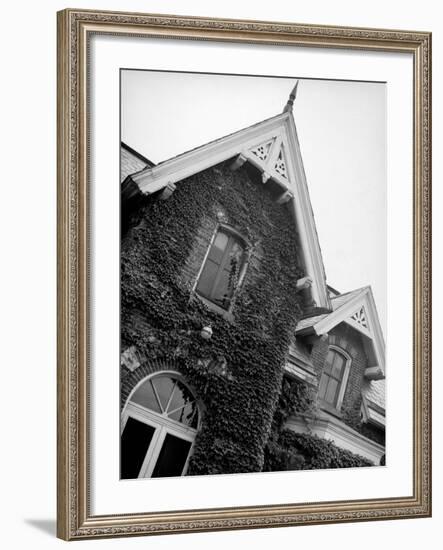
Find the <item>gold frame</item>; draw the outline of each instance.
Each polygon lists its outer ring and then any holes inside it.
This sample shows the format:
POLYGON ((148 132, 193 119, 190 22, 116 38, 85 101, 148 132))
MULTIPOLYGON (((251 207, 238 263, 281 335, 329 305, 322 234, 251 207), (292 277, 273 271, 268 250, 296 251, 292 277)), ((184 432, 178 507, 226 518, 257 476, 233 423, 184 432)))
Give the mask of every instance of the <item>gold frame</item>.
POLYGON ((175 533, 403 518, 431 516, 431 379, 431 64, 431 33, 425 32, 305 25, 271 22, 67 9, 58 13, 58 348, 58 484, 57 535, 66 540, 102 537, 175 533), (413 260, 414 291, 413 296, 414 328, 413 335, 414 395, 413 495, 408 497, 302 504, 264 505, 250 507, 192 510, 177 512, 138 513, 129 515, 91 516, 88 503, 88 417, 87 413, 88 347, 88 186, 87 91, 86 84, 88 39, 93 33, 270 44, 299 45, 412 53, 414 62, 414 221, 413 260))

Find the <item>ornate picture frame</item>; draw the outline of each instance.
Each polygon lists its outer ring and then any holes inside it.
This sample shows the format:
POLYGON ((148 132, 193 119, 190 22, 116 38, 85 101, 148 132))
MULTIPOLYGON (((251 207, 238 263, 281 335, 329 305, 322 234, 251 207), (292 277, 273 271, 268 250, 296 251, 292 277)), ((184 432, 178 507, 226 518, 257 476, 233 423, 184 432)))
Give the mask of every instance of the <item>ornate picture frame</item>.
POLYGON ((285 23, 66 9, 58 13, 58 165, 57 169, 58 215, 58 368, 57 376, 58 430, 57 514, 58 536, 66 540, 137 535, 146 535, 390 519, 425 517, 431 516, 431 149, 431 33, 423 32, 320 26, 285 23), (412 493, 405 496, 313 502, 284 502, 280 504, 267 504, 267 499, 250 506, 215 507, 194 509, 146 511, 141 509, 134 513, 93 514, 91 506, 91 463, 89 452, 91 433, 91 363, 90 358, 92 314, 91 307, 90 263, 92 251, 90 246, 92 209, 91 204, 90 129, 91 119, 89 90, 91 37, 99 35, 113 37, 192 40, 203 43, 229 43, 333 49, 359 52, 404 53, 413 57, 413 134, 412 138, 413 188, 412 194, 413 230, 411 237, 413 291, 408 299, 412 304, 413 331, 411 335, 413 447, 411 477, 412 493))

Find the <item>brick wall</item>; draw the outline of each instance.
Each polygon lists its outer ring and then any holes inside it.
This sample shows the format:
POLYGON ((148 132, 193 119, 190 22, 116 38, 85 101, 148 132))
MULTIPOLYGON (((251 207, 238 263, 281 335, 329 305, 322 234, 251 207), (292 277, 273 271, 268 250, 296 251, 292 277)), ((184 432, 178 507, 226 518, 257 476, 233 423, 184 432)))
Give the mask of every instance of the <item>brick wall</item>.
POLYGON ((328 335, 324 335, 315 339, 313 345, 311 354, 312 362, 313 366, 318 378, 319 379, 323 370, 324 364, 328 350, 329 346, 329 339, 328 335))

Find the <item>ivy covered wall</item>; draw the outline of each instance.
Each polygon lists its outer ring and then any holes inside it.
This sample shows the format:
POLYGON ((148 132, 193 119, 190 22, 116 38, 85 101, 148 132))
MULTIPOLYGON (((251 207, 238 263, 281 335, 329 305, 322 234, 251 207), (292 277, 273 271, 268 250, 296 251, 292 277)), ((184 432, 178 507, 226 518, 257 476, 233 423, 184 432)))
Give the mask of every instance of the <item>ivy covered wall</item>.
POLYGON ((314 417, 318 414, 316 395, 316 389, 306 384, 284 377, 281 392, 275 414, 269 439, 265 451, 265 458, 263 471, 276 471, 356 467, 373 466, 372 462, 347 450, 340 448, 332 442, 314 435, 306 433, 296 433, 283 427, 290 416, 299 415, 314 417))
MULTIPOLYGON (((261 471, 264 463, 264 452, 281 388, 283 368, 289 344, 301 311, 295 283, 303 274, 298 265, 295 227, 288 206, 277 204, 270 185, 264 185, 244 166, 233 173, 227 163, 223 163, 180 182, 171 198, 148 197, 122 225, 128 228, 122 239, 121 258, 121 351, 134 346, 141 364, 139 373, 150 371, 148 365, 162 365, 181 372, 195 391, 203 409, 203 419, 187 474, 210 474, 261 471), (236 295, 231 320, 211 310, 191 291, 214 229, 221 222, 231 225, 244 236, 248 244, 248 266, 240 290, 236 295), (214 333, 210 340, 201 339, 200 329, 210 324, 214 333)), ((122 368, 122 402, 123 404, 137 375, 122 368)))

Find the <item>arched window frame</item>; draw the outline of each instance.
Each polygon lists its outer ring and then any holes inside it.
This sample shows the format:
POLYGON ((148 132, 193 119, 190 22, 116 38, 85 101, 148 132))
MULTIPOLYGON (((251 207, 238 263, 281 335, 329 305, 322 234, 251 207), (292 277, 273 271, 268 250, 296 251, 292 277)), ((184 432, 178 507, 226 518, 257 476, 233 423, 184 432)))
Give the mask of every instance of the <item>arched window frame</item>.
MULTIPOLYGON (((320 398, 321 404, 327 408, 334 409, 340 411, 343 404, 344 397, 346 390, 352 363, 352 358, 348 352, 342 348, 332 344, 328 346, 328 351, 332 350, 344 357, 346 361, 344 368, 337 400, 336 406, 320 398)), ((326 357, 325 362, 322 369, 324 369, 326 365, 326 357)), ((323 377, 323 370, 321 375, 323 377)))
POLYGON ((210 308, 216 311, 231 320, 232 316, 232 312, 238 292, 242 285, 245 277, 249 261, 251 248, 249 242, 242 234, 233 227, 227 224, 222 223, 218 223, 213 233, 209 244, 206 251, 192 289, 193 293, 197 297, 210 308), (229 234, 238 240, 244 248, 244 256, 237 283, 234 289, 232 297, 228 308, 226 309, 220 306, 208 298, 198 293, 197 289, 199 281, 208 258, 209 254, 217 235, 220 231, 229 234))
POLYGON ((137 478, 150 478, 156 465, 166 437, 169 432, 172 435, 191 442, 191 446, 188 453, 187 459, 181 473, 182 476, 186 475, 190 458, 193 453, 195 443, 195 439, 201 425, 202 406, 199 400, 195 397, 196 393, 193 389, 179 372, 168 370, 162 370, 150 374, 142 379, 134 386, 125 403, 121 416, 120 436, 122 436, 129 417, 131 417, 150 426, 155 429, 154 433, 137 478), (170 418, 151 409, 148 409, 132 401, 132 397, 138 389, 149 380, 161 376, 166 376, 179 381, 186 386, 189 391, 195 398, 198 415, 198 420, 197 427, 193 428, 170 418))

